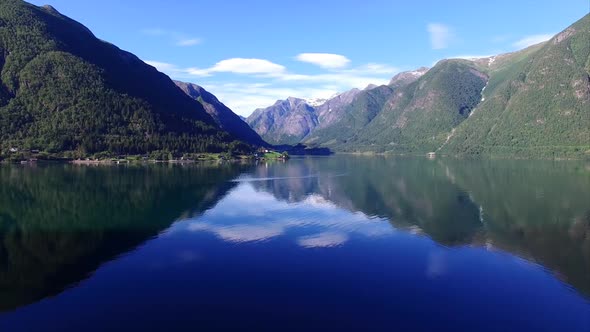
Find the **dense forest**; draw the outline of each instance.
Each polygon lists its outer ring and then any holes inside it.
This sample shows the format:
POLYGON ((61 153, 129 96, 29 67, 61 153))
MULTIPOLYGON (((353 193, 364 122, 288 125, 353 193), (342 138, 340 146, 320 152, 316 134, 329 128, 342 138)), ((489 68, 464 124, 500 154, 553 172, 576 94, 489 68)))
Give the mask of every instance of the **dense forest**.
POLYGON ((84 26, 62 15, 50 6, 37 7, 18 0, 8 0, 0 2, 0 152, 5 157, 24 151, 39 151, 40 156, 54 156, 74 158, 96 155, 144 154, 163 151, 176 155, 186 152, 250 151, 250 147, 219 128, 200 103, 187 96, 166 76, 133 55, 97 38, 84 26))

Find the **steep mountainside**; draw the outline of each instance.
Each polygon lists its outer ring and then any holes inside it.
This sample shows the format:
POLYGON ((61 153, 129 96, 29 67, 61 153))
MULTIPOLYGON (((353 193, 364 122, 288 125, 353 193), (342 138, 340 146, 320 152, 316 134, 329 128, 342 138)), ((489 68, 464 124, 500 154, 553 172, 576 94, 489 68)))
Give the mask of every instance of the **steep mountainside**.
POLYGON ((422 67, 412 71, 402 72, 393 77, 388 85, 393 88, 399 88, 411 84, 425 74, 429 69, 428 67, 422 67))
POLYGON ((332 116, 331 122, 325 124, 320 122, 321 126, 308 137, 305 141, 306 144, 332 147, 339 144, 344 144, 357 132, 366 126, 378 113, 386 101, 393 92, 393 89, 388 86, 382 86, 368 90, 365 90, 355 95, 349 103, 341 105, 338 109, 334 109, 325 116, 332 116))
POLYGON ((183 151, 219 151, 240 146, 232 136, 219 129, 200 103, 193 100, 180 91, 169 78, 133 55, 97 38, 84 26, 62 15, 50 6, 37 7, 19 0, 3 0, 0 4, 0 151, 6 151, 10 146, 22 149, 38 149, 53 153, 69 151, 78 156, 104 151, 115 153, 143 153, 156 150, 183 151))
POLYGON ((295 144, 299 142, 311 132, 318 125, 318 119, 314 108, 307 104, 305 100, 291 97, 286 100, 279 100, 272 106, 262 109, 258 109, 249 116, 246 121, 266 142, 273 144, 295 144))
POLYGON ((385 103, 390 97, 394 90, 401 88, 417 80, 428 71, 428 68, 423 67, 413 71, 409 71, 400 73, 393 77, 388 86, 379 86, 371 85, 362 91, 354 89, 340 95, 339 94, 337 106, 329 102, 317 109, 320 113, 320 123, 318 127, 305 141, 306 144, 314 145, 327 145, 336 150, 340 144, 344 145, 369 123, 382 109, 385 103))
POLYGON ((345 108, 351 103, 358 94, 362 92, 361 90, 357 89, 353 89, 337 95, 327 100, 321 105, 317 105, 316 109, 318 116, 319 122, 318 129, 327 127, 339 121, 345 108))
POLYGON ((364 151, 409 153, 432 151, 444 143, 448 134, 454 127, 467 118, 481 98, 481 92, 487 81, 487 75, 478 70, 473 63, 462 60, 446 60, 440 62, 433 68, 427 71, 423 68, 417 71, 398 74, 392 81, 390 86, 384 86, 361 93, 349 106, 345 116, 338 122, 328 128, 316 131, 313 136, 307 143, 321 145, 337 151, 364 151))
POLYGON ((484 154, 488 155, 532 157, 551 157, 590 156, 590 13, 545 43, 515 55, 501 66, 490 68, 490 81, 484 92, 484 99, 472 116, 459 127, 441 152, 453 154, 484 154))
POLYGON ((207 112, 221 128, 228 132, 238 139, 251 144, 258 145, 264 145, 266 144, 258 134, 254 130, 229 108, 217 99, 217 97, 210 93, 200 86, 195 84, 177 81, 173 82, 187 94, 187 95, 201 103, 207 112))
POLYGON ((472 63, 462 60, 443 60, 416 81, 399 89, 387 100, 382 110, 353 140, 349 141, 347 149, 368 149, 372 151, 383 152, 388 151, 406 153, 427 152, 435 150, 446 141, 448 134, 460 123, 466 119, 479 102, 481 98, 481 92, 487 82, 487 75, 477 70, 472 63))

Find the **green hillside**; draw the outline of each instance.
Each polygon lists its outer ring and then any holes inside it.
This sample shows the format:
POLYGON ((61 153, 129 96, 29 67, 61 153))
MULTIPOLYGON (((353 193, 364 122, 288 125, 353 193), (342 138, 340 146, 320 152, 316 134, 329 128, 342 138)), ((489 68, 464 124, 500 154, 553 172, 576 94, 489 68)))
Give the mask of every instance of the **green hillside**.
POLYGON ((481 98, 481 91, 487 82, 487 76, 476 68, 473 63, 462 60, 443 60, 416 81, 408 85, 395 90, 382 106, 382 110, 365 126, 353 136, 339 145, 333 146, 336 150, 353 152, 358 151, 388 152, 403 153, 426 153, 435 150, 445 142, 452 129, 467 118, 481 98))
POLYGON ((0 3, 0 150, 5 156, 10 147, 25 150, 34 149, 64 156, 77 157, 105 151, 115 154, 135 154, 159 150, 178 151, 217 151, 248 148, 220 129, 199 103, 189 98, 166 76, 133 55, 97 38, 84 26, 62 15, 50 6, 37 7, 18 0, 5 0, 0 3))
POLYGON ((547 42, 515 57, 501 68, 492 71, 489 83, 484 92, 485 99, 470 118, 457 128, 456 132, 442 152, 452 154, 480 154, 498 156, 538 157, 549 158, 590 156, 590 14, 585 17, 547 42))

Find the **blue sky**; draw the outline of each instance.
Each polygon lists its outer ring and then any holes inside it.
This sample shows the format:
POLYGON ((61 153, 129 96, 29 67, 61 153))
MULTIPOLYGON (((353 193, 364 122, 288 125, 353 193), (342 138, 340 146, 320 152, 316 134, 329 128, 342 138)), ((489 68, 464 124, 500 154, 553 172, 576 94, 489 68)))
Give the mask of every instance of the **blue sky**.
POLYGON ((50 4, 60 11, 90 28, 97 36, 133 53, 173 78, 202 85, 239 114, 247 116, 256 108, 269 106, 277 100, 292 96, 304 98, 324 98, 354 87, 363 88, 370 83, 378 84, 387 82, 397 72, 432 65, 442 58, 483 56, 513 51, 543 40, 567 27, 590 11, 589 0, 485 1, 422 1, 367 0, 361 1, 307 0, 192 1, 186 0, 124 0, 81 1, 73 0, 31 0, 36 5, 50 4))

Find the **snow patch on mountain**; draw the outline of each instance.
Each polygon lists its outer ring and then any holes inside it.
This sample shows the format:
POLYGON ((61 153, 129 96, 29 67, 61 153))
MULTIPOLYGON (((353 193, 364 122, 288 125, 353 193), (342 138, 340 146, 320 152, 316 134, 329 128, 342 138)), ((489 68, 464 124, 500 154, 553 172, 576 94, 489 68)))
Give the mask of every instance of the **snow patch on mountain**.
POLYGON ((309 105, 313 107, 315 107, 323 105, 328 99, 322 98, 311 98, 309 99, 305 99, 305 102, 309 105))

